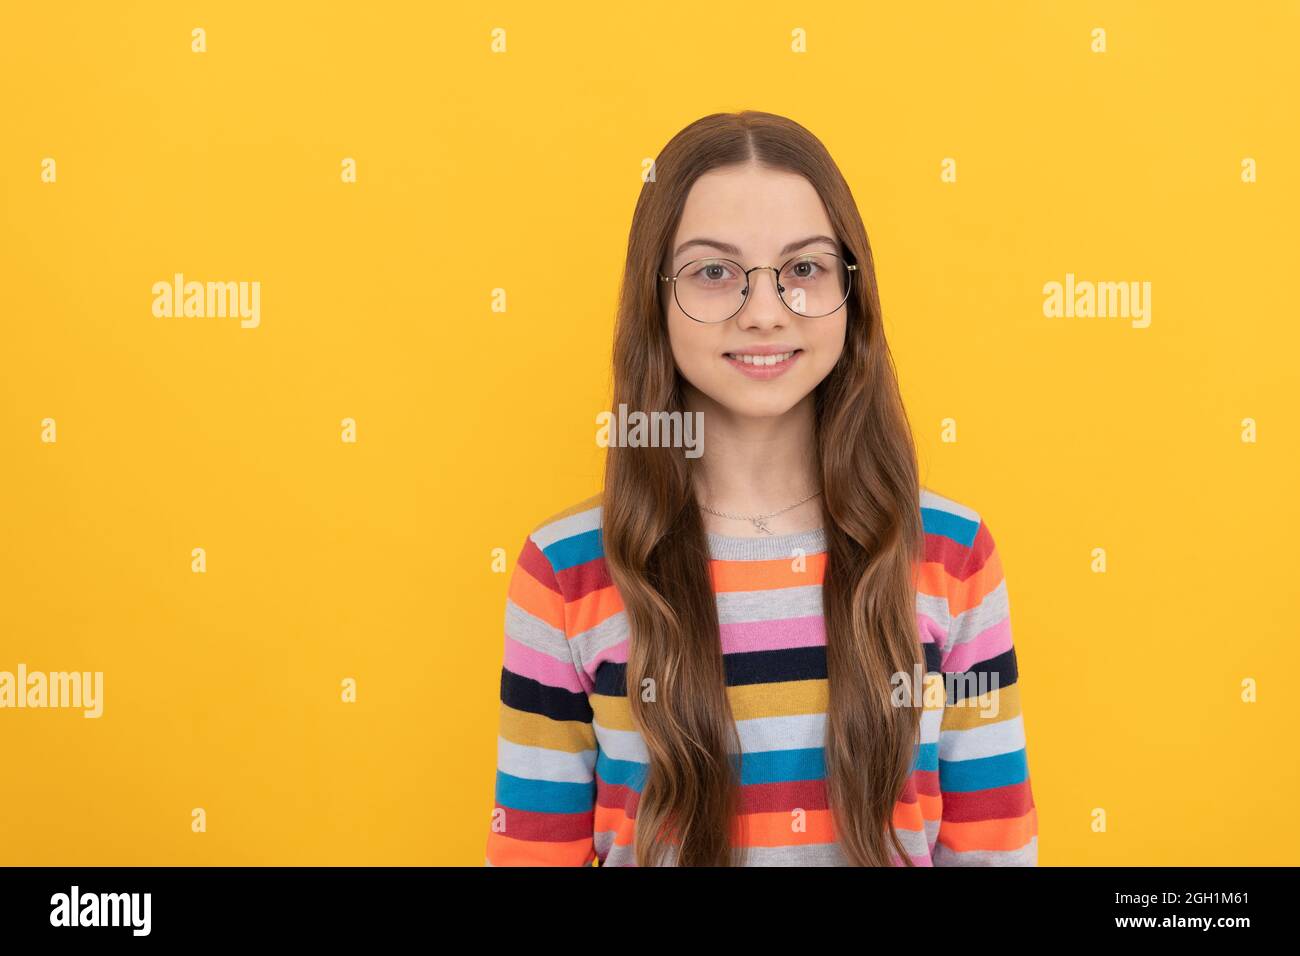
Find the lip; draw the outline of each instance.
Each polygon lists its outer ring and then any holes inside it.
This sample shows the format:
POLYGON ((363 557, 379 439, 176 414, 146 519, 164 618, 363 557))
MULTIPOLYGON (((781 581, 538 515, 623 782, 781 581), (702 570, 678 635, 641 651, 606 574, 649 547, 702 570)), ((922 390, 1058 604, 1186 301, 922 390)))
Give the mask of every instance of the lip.
POLYGON ((746 346, 739 349, 724 352, 724 354, 740 354, 763 355, 778 354, 793 351, 799 351, 798 347, 788 344, 778 343, 768 344, 746 346))
POLYGON ((766 380, 780 376, 790 369, 801 357, 803 350, 792 346, 774 345, 763 345, 761 346, 751 346, 723 354, 724 361, 743 374, 753 379, 766 380), (735 355, 767 355, 780 354, 786 352, 793 352, 790 358, 772 365, 751 365, 730 356, 735 355))

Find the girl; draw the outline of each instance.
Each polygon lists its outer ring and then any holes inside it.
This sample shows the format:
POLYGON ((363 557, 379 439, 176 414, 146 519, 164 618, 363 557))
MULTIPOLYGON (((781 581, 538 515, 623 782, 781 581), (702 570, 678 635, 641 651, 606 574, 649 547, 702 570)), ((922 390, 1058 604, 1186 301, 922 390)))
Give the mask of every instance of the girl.
POLYGON ((614 404, 661 418, 652 435, 632 429, 628 443, 608 448, 603 492, 543 522, 523 543, 507 599, 495 807, 487 847, 487 865, 1036 865, 1038 824, 1030 784, 1005 581, 989 528, 975 511, 919 485, 916 455, 883 331, 870 245, 849 187, 823 145, 803 127, 777 115, 749 111, 707 116, 684 129, 662 150, 634 212, 614 343, 614 404), (672 446, 673 427, 689 414, 703 422, 703 453, 672 446))

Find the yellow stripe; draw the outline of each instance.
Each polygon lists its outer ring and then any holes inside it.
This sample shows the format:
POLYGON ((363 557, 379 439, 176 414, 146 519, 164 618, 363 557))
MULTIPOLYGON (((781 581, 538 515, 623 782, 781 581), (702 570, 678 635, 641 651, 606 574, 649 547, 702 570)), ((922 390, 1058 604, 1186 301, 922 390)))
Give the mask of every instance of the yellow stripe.
POLYGON ((499 735, 516 744, 572 753, 595 749, 597 744, 592 724, 579 720, 554 720, 542 715, 514 709, 502 702, 500 706, 499 735))
POLYGON ((1017 717, 1021 713, 1018 682, 1007 687, 1001 687, 978 697, 963 699, 958 705, 946 707, 941 724, 944 731, 974 729, 988 726, 1017 717), (986 716, 984 712, 986 708, 991 709, 996 703, 997 709, 996 716, 986 716))

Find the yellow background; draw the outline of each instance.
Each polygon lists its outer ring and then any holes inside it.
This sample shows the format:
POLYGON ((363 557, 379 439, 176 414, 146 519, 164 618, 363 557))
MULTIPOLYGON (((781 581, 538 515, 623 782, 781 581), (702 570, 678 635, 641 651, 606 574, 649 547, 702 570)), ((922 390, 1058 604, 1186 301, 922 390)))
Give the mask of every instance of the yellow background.
POLYGON ((0 710, 0 864, 481 864, 492 802, 505 586, 491 549, 516 551, 538 521, 598 490, 602 466, 593 417, 607 405, 612 312, 643 160, 699 115, 749 107, 790 115, 824 140, 852 185, 875 249, 886 322, 929 485, 982 513, 999 544, 1010 591, 1043 864, 1294 864, 1298 778, 1292 699, 1297 653, 1296 221, 1300 219, 1299 4, 1009 3, 438 4, 6 3, 0 25, 0 355, 0 669, 104 670, 106 712, 0 710), (1041 286, 1070 272, 1081 279, 1152 282, 1152 323, 1043 318, 1041 286), (260 280, 262 323, 152 317, 152 284, 181 271, 191 280, 260 280), (357 678, 358 703, 339 702, 342 678, 357 678), (1090 572, 1092 548, 1107 548, 1109 573, 1090 572), (42 418, 57 420, 58 444, 39 442, 42 418), (191 548, 207 549, 208 573, 190 572, 191 548), (340 182, 342 157, 357 159, 358 183, 340 182), (507 53, 490 53, 491 28, 507 30, 507 53), (958 182, 940 183, 942 158, 957 159, 958 182), (1244 417, 1258 421, 1258 444, 1239 440, 1244 417), (340 441, 342 418, 357 419, 358 443, 340 441), (1240 182, 1245 156, 1258 160, 1258 183, 1240 182), (1092 28, 1106 28, 1108 52, 1090 52, 1092 28), (1259 703, 1239 701, 1246 677, 1258 680, 1259 703), (193 807, 208 811, 207 833, 190 832, 193 807), (808 53, 790 52, 792 29, 807 30, 808 53), (40 182, 42 158, 57 160, 57 183, 40 182), (207 30, 207 53, 191 53, 192 28, 207 30), (508 290, 508 312, 489 311, 496 287, 508 290), (1091 832, 1092 809, 1106 809, 1108 832, 1091 832), (958 421, 957 443, 939 440, 946 417, 958 421))

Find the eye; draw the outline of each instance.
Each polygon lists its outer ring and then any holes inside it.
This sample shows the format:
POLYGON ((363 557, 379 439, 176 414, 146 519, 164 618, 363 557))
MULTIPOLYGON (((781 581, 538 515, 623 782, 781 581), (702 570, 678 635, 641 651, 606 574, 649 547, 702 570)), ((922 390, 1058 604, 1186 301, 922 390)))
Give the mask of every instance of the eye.
POLYGON ((738 277, 730 264, 722 260, 703 260, 690 267, 686 277, 697 285, 712 286, 732 284, 738 277))
POLYGON ((815 278, 822 270, 820 263, 810 259, 806 260, 801 260, 792 264, 790 268, 790 273, 791 277, 803 280, 815 278))

